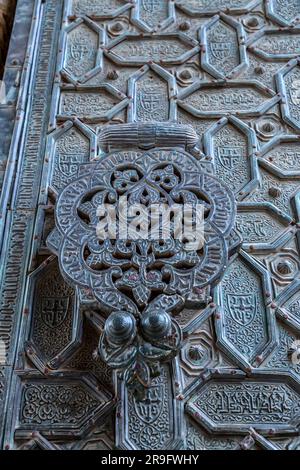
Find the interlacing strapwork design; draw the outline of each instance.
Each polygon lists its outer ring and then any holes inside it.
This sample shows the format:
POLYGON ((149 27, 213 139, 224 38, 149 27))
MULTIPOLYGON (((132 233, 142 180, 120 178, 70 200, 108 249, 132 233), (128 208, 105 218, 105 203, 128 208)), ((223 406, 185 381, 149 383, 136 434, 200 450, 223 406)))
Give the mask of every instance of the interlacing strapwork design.
POLYGON ((20 157, 12 212, 1 286, 0 334, 11 358, 16 357, 14 379, 9 382, 10 365, 0 366, 0 414, 8 392, 17 397, 15 410, 6 409, 6 423, 13 423, 13 430, 6 426, 5 438, 13 448, 130 449, 294 449, 299 446, 300 380, 300 162, 300 2, 296 0, 65 0, 60 11, 55 0, 48 0, 44 8, 35 12, 41 33, 31 84, 34 93, 28 105, 28 132, 24 137, 24 152, 20 157), (125 199, 129 224, 143 215, 129 212, 137 203, 146 210, 167 204, 171 214, 171 235, 165 239, 150 219, 140 222, 140 236, 127 231, 125 237, 98 235, 105 228, 117 235, 112 214, 104 226, 100 206, 109 205, 122 222, 125 199), (190 240, 176 235, 176 207, 184 204, 202 209, 202 243, 188 248, 190 240), (17 248, 21 265, 14 281, 10 263, 17 248), (18 328, 8 327, 12 308, 21 321, 18 328), (22 314, 11 302, 10 285, 14 285, 22 314))

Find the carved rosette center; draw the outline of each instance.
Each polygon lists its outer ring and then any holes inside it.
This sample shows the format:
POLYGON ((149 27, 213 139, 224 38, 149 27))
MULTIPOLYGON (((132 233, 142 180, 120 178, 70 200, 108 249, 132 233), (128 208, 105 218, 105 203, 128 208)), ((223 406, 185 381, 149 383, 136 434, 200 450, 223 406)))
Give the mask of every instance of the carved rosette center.
MULTIPOLYGON (((99 162, 82 166, 78 178, 68 184, 60 194, 56 206, 56 228, 48 240, 48 245, 59 256, 61 272, 68 281, 80 288, 89 289, 104 311, 109 314, 99 346, 100 355, 111 367, 122 368, 139 361, 154 362, 174 357, 181 346, 181 331, 174 314, 183 308, 191 292, 215 285, 223 274, 228 260, 236 209, 234 197, 227 187, 205 171, 205 166, 190 154, 177 147, 172 147, 172 132, 177 143, 184 139, 185 127, 172 126, 168 147, 153 148, 149 151, 120 151, 111 152, 99 162), (117 208, 117 215, 122 218, 120 202, 125 196, 129 208, 140 203, 147 209, 153 204, 168 204, 171 211, 177 205, 189 204, 193 207, 200 203, 203 210, 204 242, 187 249, 188 240, 184 235, 177 239, 172 231, 168 239, 158 233, 152 238, 152 227, 148 226, 147 237, 132 236, 130 231, 123 238, 119 233, 114 237, 98 237, 97 227, 99 222, 98 209, 103 202, 108 202, 117 208)), ((125 136, 136 130, 136 126, 119 125, 113 133, 114 146, 125 136)), ((143 134, 150 140, 159 139, 155 125, 138 127, 139 140, 143 141, 143 134)))

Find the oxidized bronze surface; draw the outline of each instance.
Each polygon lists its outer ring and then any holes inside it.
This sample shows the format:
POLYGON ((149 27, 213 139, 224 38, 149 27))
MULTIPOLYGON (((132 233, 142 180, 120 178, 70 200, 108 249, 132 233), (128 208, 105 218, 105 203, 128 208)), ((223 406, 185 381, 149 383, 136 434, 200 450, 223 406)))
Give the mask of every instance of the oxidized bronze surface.
MULTIPOLYGON (((300 383, 300 292, 299 228, 300 152, 300 4, 298 0, 46 0, 19 0, 5 75, 7 99, 0 107, 0 118, 3 146, 0 158, 0 447, 15 449, 186 449, 190 450, 299 449, 300 383), (188 250, 186 238, 165 237, 99 237, 100 206, 107 204, 119 211, 125 197, 129 208, 139 203, 147 210, 156 204, 166 204, 174 211, 178 204, 203 207, 203 243, 188 250)), ((114 230, 113 218, 106 227, 114 230)))

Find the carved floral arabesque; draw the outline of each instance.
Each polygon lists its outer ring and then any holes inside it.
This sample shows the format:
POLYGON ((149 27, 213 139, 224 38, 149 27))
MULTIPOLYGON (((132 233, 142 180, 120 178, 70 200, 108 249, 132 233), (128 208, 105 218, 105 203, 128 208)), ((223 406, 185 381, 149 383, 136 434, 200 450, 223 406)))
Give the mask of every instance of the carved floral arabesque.
MULTIPOLYGON (((271 357, 267 363, 267 367, 275 369, 277 368, 292 371, 299 375, 300 371, 300 364, 295 363, 294 365, 292 362, 290 353, 291 351, 291 347, 298 338, 298 336, 294 334, 290 331, 286 329, 279 323, 279 344, 276 349, 274 353, 271 357)), ((299 310, 299 304, 298 307, 299 310)))
POLYGON ((119 9, 124 6, 125 2, 121 0, 101 0, 99 3, 99 0, 72 0, 72 13, 79 15, 97 15, 95 16, 109 15, 113 14, 113 12, 119 9))
POLYGON ((77 424, 81 420, 95 408, 99 407, 99 402, 91 395, 86 392, 80 385, 49 385, 45 384, 33 385, 25 385, 23 400, 22 413, 23 423, 35 424, 55 424, 55 423, 68 425, 73 424, 77 424))
POLYGON ((235 450, 238 444, 238 440, 235 440, 230 437, 227 438, 223 437, 216 437, 212 436, 199 427, 194 423, 192 424, 189 420, 187 423, 187 450, 213 450, 217 448, 220 450, 235 450))
MULTIPOLYGON (((300 117, 300 94, 299 90, 300 82, 300 67, 296 67, 290 71, 285 77, 284 81, 287 92, 287 100, 289 111, 291 118, 295 120, 295 121, 299 121, 300 117)), ((299 51, 300 53, 300 46, 299 51)))
POLYGON ((121 152, 111 155, 99 163, 83 168, 81 176, 66 187, 59 197, 56 207, 56 230, 49 239, 49 244, 59 255, 61 272, 72 282, 82 287, 90 288, 101 304, 108 309, 124 308, 134 313, 137 309, 135 303, 139 306, 145 305, 152 293, 186 294, 195 287, 201 288, 216 281, 224 268, 228 256, 226 239, 230 234, 233 225, 235 209, 234 199, 229 191, 214 178, 202 172, 199 163, 189 155, 177 150, 157 150, 141 156, 132 152, 121 152), (175 203, 204 204, 206 213, 204 253, 185 250, 183 243, 176 239, 160 240, 127 240, 98 240, 96 236, 96 227, 98 222, 97 211, 99 205, 105 202, 117 203, 121 195, 127 195, 129 205, 136 203, 146 204, 168 202, 172 208, 175 203), (122 291, 127 289, 132 290, 134 302, 122 291), (166 280, 166 274, 171 278, 166 280))
POLYGON ((291 20, 297 16, 299 15, 299 1, 297 0, 273 0, 272 3, 273 3, 273 7, 276 13, 281 16, 287 20, 291 20))

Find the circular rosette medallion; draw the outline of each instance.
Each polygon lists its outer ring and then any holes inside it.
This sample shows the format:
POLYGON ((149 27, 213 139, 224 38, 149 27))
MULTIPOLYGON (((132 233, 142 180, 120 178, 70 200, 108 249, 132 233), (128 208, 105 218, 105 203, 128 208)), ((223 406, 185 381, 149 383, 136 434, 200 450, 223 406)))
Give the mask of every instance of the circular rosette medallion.
POLYGON ((172 149, 158 149, 148 152, 122 151, 110 154, 100 161, 82 167, 78 178, 68 185, 59 196, 56 207, 56 231, 49 237, 49 245, 58 253, 61 271, 65 277, 75 285, 90 289, 95 297, 108 311, 124 309, 134 314, 162 294, 187 296, 192 290, 216 283, 224 271, 228 258, 228 240, 233 227, 236 208, 232 192, 214 177, 203 172, 200 162, 183 151, 172 149))

